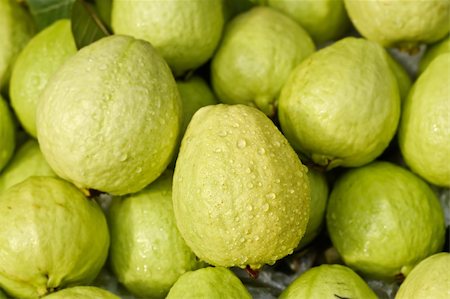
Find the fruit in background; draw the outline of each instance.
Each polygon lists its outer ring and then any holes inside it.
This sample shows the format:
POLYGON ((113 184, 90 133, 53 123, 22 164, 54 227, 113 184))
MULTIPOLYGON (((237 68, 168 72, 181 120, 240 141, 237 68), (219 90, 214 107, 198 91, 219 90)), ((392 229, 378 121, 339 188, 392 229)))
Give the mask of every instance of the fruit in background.
POLYGON ((386 55, 388 63, 392 72, 396 79, 398 85, 399 93, 402 104, 403 104, 409 93, 412 83, 411 79, 409 75, 402 65, 397 61, 391 55, 387 53, 386 55))
POLYGON ((224 17, 226 22, 228 21, 237 15, 242 13, 250 9, 255 5, 252 0, 224 0, 224 17))
POLYGON ((67 286, 90 283, 97 276, 107 257, 109 242, 109 236, 106 220, 101 209, 94 201, 86 199, 80 191, 71 184, 60 179, 49 177, 31 177, 0 194, 0 228, 0 287, 12 296, 20 298, 37 298, 67 286))
POLYGON ((325 264, 320 266, 311 268, 302 274, 287 287, 282 293, 279 298, 282 299, 288 299, 309 298, 313 299, 318 298, 357 298, 374 299, 378 298, 362 278, 349 268, 341 265, 331 265, 325 264))
POLYGON ((14 185, 23 181, 30 176, 56 176, 56 175, 45 160, 39 148, 38 143, 34 140, 29 140, 19 148, 7 166, 0 174, 0 192, 2 192, 14 185))
POLYGON ((36 109, 39 98, 49 79, 55 72, 70 56, 74 55, 77 51, 71 31, 70 20, 59 20, 33 37, 20 54, 17 59, 11 76, 10 89, 11 104, 18 118, 25 129, 31 136, 36 137, 36 109))
POLYGON ((390 1, 378 0, 362 1, 358 0, 344 0, 347 11, 351 20, 358 31, 365 37, 370 40, 376 41, 385 47, 398 47, 408 49, 413 49, 418 47, 420 43, 432 43, 444 37, 450 31, 450 1, 446 0, 410 1, 406 1, 394 0, 390 1))
POLYGON ((16 126, 14 121, 13 116, 5 100, 0 96, 0 171, 4 168, 12 156, 14 152, 16 141, 16 126))
POLYGON ((118 279, 130 292, 139 297, 146 298, 164 298, 178 278, 185 272, 197 269, 203 266, 185 243, 176 226, 172 204, 172 172, 167 172, 154 182, 138 193, 121 198, 115 198, 110 209, 108 220, 111 234, 110 261, 112 269, 118 279))
POLYGON ((220 104, 202 108, 194 115, 183 139, 175 170, 173 188, 173 200, 176 222, 181 234, 188 245, 199 258, 213 265, 229 267, 233 266, 259 268, 266 264, 271 264, 294 251, 305 231, 309 215, 310 196, 309 181, 306 174, 307 168, 303 166, 297 156, 284 137, 267 117, 257 109, 243 105, 228 105, 220 104))
POLYGON ((445 232, 444 215, 438 199, 435 194, 425 182, 407 170, 387 162, 375 162, 360 168, 350 170, 337 180, 330 194, 326 217, 329 234, 333 244, 347 265, 373 278, 391 279, 400 274, 407 276, 414 266, 423 259, 441 250, 444 242, 445 232))
POLYGON ((180 277, 168 294, 167 299, 190 298, 216 298, 239 299, 251 299, 252 297, 239 279, 228 269, 219 267, 208 267, 191 272, 187 272, 180 277))
POLYGON ((121 298, 105 290, 96 287, 86 286, 79 286, 77 287, 73 287, 61 290, 44 297, 46 299, 77 299, 81 298, 86 299, 119 299, 121 298))
POLYGON ((244 104, 256 107, 269 116, 273 116, 276 108, 276 100, 282 86, 294 68, 315 50, 315 46, 306 31, 288 17, 270 7, 256 7, 242 14, 233 19, 227 26, 222 41, 211 63, 211 77, 213 89, 221 101, 228 104, 244 104))
POLYGON ((154 46, 167 62, 177 77, 188 71, 197 68, 206 62, 212 55, 220 40, 224 23, 223 6, 223 0, 213 0, 205 1, 201 0, 181 1, 140 1, 114 0, 111 18, 113 31, 117 34, 124 34, 148 41, 154 46))
POLYGON ((42 152, 51 167, 59 176, 75 183, 78 187, 95 189, 117 195, 137 192, 156 179, 165 169, 171 160, 176 145, 181 123, 181 102, 175 81, 165 61, 149 43, 129 37, 114 35, 100 40, 82 49, 78 53, 67 60, 49 81, 38 104, 37 115, 38 138, 42 152))
POLYGON ((449 53, 450 53, 450 36, 445 39, 435 44, 431 45, 430 46, 426 51, 424 55, 421 59, 419 65, 419 74, 423 72, 434 59, 442 54, 449 53))
POLYGON ((0 55, 0 88, 2 91, 6 89, 10 78, 10 74, 16 58, 19 53, 33 35, 35 30, 34 25, 30 16, 17 2, 16 0, 0 0, 0 34, 1 38, 0 55))
POLYGON ((385 50, 377 44, 363 39, 345 38, 313 54, 301 63, 291 74, 280 94, 278 114, 282 130, 292 146, 315 163, 329 169, 339 166, 353 167, 363 165, 370 162, 383 152, 396 132, 400 111, 400 101, 397 83, 388 63, 385 50))
POLYGON ((448 299, 450 294, 450 278, 447 271, 450 269, 450 254, 446 252, 442 252, 431 256, 423 260, 412 270, 410 274, 401 285, 395 298, 398 299, 448 299))
POLYGON ((402 154, 407 165, 415 172, 431 183, 441 186, 450 187, 450 123, 449 118, 450 96, 450 53, 440 55, 435 59, 420 76, 415 83, 404 105, 399 130, 399 143, 402 154))
POLYGON ((6 295, 0 290, 0 299, 7 299, 6 295))
POLYGON ((349 28, 350 22, 348 17, 342 0, 326 0, 304 1, 280 0, 267 0, 268 5, 281 11, 292 18, 304 28, 316 42, 320 44, 330 40, 334 40, 342 36, 349 28))

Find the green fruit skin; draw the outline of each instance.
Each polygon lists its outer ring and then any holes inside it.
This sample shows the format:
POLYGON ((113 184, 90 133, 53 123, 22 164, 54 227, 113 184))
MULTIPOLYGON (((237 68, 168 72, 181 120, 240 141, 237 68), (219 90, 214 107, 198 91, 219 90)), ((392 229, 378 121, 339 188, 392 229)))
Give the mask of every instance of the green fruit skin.
POLYGON ((397 82, 401 101, 402 105, 403 104, 407 97, 409 93, 412 83, 410 76, 400 63, 395 60, 391 55, 387 53, 386 55, 388 63, 392 72, 394 75, 397 82))
POLYGON ((6 295, 0 290, 0 299, 7 299, 6 295))
POLYGON ((166 299, 196 298, 197 299, 224 298, 231 299, 251 299, 252 297, 239 279, 228 269, 219 267, 209 267, 183 274, 171 289, 166 299))
POLYGON ((2 229, 0 233, 0 287, 13 297, 24 298, 38 298, 56 289, 82 284, 88 284, 92 282, 101 269, 107 257, 109 242, 109 236, 106 220, 100 207, 93 200, 87 200, 81 192, 71 184, 60 179, 49 177, 32 177, 6 190, 0 196, 0 225, 2 229))
POLYGON ((42 152, 51 167, 59 176, 68 180, 83 188, 91 188, 117 195, 137 192, 156 179, 165 169, 171 160, 176 145, 181 123, 181 102, 175 81, 166 63, 149 43, 129 37, 115 35, 100 40, 82 49, 74 56, 68 59, 49 81, 38 104, 37 115, 38 138, 42 152))
POLYGON ((49 79, 64 62, 77 51, 71 31, 70 19, 57 21, 32 38, 20 54, 17 59, 11 76, 10 89, 11 104, 22 125, 31 136, 36 137, 36 109, 39 98, 49 79))
POLYGON ((143 190, 138 193, 121 198, 115 198, 111 207, 108 220, 111 234, 110 263, 113 271, 118 279, 130 292, 139 297, 148 298, 164 298, 174 283, 184 272, 194 270, 202 266, 182 238, 176 226, 172 203, 172 172, 167 172, 143 190))
POLYGON ((88 299, 119 299, 121 298, 105 290, 96 287, 84 286, 80 286, 76 287, 72 287, 50 294, 42 298, 49 299, 81 299, 79 298, 88 299))
POLYGON ((376 41, 385 47, 392 47, 397 46, 409 48, 416 47, 418 43, 432 43, 444 37, 450 31, 450 1, 446 0, 410 1, 393 1, 373 0, 369 1, 351 0, 344 0, 347 11, 351 20, 358 31, 365 37, 370 40, 376 41))
POLYGON ((311 159, 314 163, 325 166, 329 169, 339 166, 354 167, 366 164, 373 160, 385 150, 395 133, 400 113, 400 99, 396 80, 389 67, 384 49, 375 43, 366 40, 354 38, 346 38, 313 54, 299 65, 292 73, 281 91, 278 114, 282 130, 293 147, 311 159))
POLYGON ((405 169, 387 162, 375 162, 363 167, 351 170, 339 178, 330 194, 326 217, 328 230, 333 244, 347 265, 369 276, 384 279, 392 279, 399 274, 407 275, 414 266, 422 259, 441 250, 444 242, 445 228, 443 211, 435 194, 427 184, 418 177, 405 169))
POLYGON ((13 116, 5 100, 0 96, 0 171, 3 169, 13 155, 16 144, 16 126, 14 121, 13 116))
POLYGON ((27 178, 33 176, 50 176, 55 177, 56 175, 45 160, 39 148, 39 144, 34 140, 29 140, 19 148, 10 162, 0 175, 0 192, 4 191, 10 187, 25 180, 27 178))
POLYGON ((213 265, 228 267, 233 266, 259 268, 266 264, 272 264, 277 260, 291 253, 298 244, 305 231, 309 215, 310 196, 309 181, 306 174, 307 168, 303 166, 297 156, 284 137, 267 117, 257 109, 243 105, 219 105, 203 107, 194 115, 183 139, 175 170, 173 188, 173 202, 176 221, 180 232, 188 245, 199 258, 213 265))
POLYGON ((421 59, 419 65, 419 74, 423 73, 430 63, 437 57, 442 54, 449 53, 450 53, 450 36, 445 39, 437 43, 430 46, 427 50, 424 55, 421 59))
POLYGON ((404 105, 399 131, 399 145, 406 164, 415 172, 431 183, 439 186, 450 187, 450 165, 449 161, 450 153, 450 124, 449 119, 450 95, 450 53, 441 55, 435 59, 418 79, 415 83, 404 105))
POLYGON ((395 299, 448 299, 450 294, 450 279, 448 270, 450 269, 450 253, 444 252, 430 256, 419 263, 411 272, 400 287, 396 295, 395 299))
POLYGON ((275 112, 276 101, 282 86, 292 70, 296 66, 315 50, 314 43, 305 30, 288 17, 270 7, 256 7, 238 16, 228 24, 221 43, 212 61, 211 72, 212 87, 221 101, 228 104, 244 104, 256 107, 271 117, 275 112))
POLYGON ((181 1, 141 1, 115 0, 113 4, 111 20, 114 33, 129 35, 150 42, 164 58, 177 76, 183 75, 186 71, 197 68, 206 62, 212 55, 220 40, 224 23, 223 6, 223 0, 213 0, 205 1, 201 0, 181 1))
POLYGON ((282 293, 278 299, 294 299, 305 298, 312 299, 335 298, 353 298, 376 299, 378 298, 362 278, 357 275, 354 271, 347 267, 340 265, 329 265, 325 264, 320 266, 311 268, 291 283, 282 293))
POLYGON ((304 28, 316 42, 320 44, 330 40, 334 40, 340 37, 349 29, 350 21, 348 17, 342 0, 326 0, 304 1, 280 0, 267 0, 268 5, 281 11, 292 18, 304 28))

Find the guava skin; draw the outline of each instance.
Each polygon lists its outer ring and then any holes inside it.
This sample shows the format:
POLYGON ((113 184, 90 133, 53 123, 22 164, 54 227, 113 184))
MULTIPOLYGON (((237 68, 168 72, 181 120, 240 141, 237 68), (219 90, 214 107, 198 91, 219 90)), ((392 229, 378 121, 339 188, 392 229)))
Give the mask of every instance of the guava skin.
POLYGON ((5 167, 13 155, 16 144, 16 125, 13 116, 7 103, 0 95, 0 171, 5 167))
POLYGON ((421 59, 419 65, 419 74, 423 73, 430 63, 437 57, 442 54, 449 53, 450 53, 450 36, 443 40, 436 43, 427 48, 426 52, 425 53, 421 59))
POLYGON ((44 297, 46 299, 81 299, 79 298, 88 299, 119 299, 121 298, 105 290, 96 287, 84 286, 77 287, 73 287, 62 290, 51 294, 44 297))

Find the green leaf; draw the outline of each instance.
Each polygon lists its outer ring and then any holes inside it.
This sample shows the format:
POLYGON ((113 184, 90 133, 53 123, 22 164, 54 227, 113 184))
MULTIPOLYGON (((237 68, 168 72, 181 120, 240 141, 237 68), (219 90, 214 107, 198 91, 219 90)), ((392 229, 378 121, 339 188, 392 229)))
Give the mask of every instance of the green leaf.
POLYGON ((71 21, 72 31, 75 41, 77 48, 79 49, 90 44, 95 41, 100 39, 110 34, 107 28, 103 23, 100 18, 97 14, 95 9, 92 4, 84 0, 76 0, 73 6, 72 11, 71 21))
POLYGON ((41 30, 51 24, 56 20, 66 18, 70 18, 72 6, 75 0, 25 0, 35 21, 40 31, 41 30))

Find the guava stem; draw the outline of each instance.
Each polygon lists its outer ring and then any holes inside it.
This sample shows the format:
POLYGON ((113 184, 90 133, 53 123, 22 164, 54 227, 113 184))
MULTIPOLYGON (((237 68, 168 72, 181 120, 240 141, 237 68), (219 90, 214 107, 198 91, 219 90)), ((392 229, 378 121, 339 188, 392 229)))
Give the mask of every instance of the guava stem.
POLYGON ((248 264, 245 269, 245 270, 249 275, 251 278, 256 279, 258 278, 260 271, 261 270, 256 270, 252 269, 248 264))

